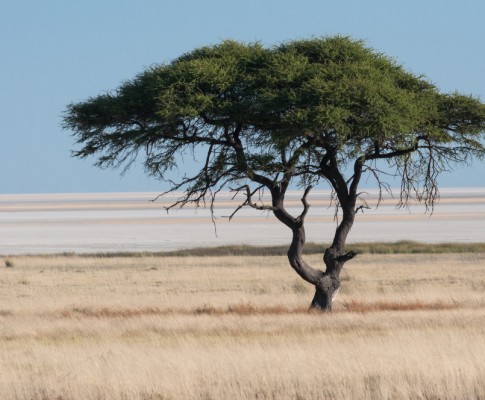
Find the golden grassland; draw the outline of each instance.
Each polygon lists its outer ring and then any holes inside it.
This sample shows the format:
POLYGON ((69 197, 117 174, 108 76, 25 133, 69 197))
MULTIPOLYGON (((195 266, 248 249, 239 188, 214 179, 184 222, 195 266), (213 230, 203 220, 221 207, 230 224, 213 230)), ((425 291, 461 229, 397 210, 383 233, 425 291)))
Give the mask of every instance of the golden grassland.
MULTIPOLYGON (((342 286, 332 315, 313 314, 306 312, 314 291, 294 273, 283 256, 207 256, 165 257, 153 256, 113 257, 53 256, 10 257, 0 265, 0 398, 29 400, 106 399, 381 399, 485 399, 485 252, 456 254, 363 254, 348 263, 342 277, 342 286)), ((321 264, 321 255, 308 255, 307 259, 315 265, 321 264)))

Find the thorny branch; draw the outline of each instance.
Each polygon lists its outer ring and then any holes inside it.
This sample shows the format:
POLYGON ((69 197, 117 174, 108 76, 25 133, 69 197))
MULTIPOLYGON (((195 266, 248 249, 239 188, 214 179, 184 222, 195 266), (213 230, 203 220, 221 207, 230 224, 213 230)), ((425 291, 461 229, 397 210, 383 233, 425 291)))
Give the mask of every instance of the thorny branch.
MULTIPOLYGON (((262 203, 258 204, 254 203, 252 199, 255 194, 261 191, 264 185, 259 186, 251 192, 249 185, 244 185, 235 189, 231 189, 231 191, 235 192, 233 199, 240 193, 244 191, 246 197, 243 203, 238 206, 235 210, 228 218, 231 220, 239 210, 246 206, 248 206, 258 210, 264 210, 273 211, 276 209, 272 206, 266 205, 262 203)), ((260 200, 261 202, 261 195, 260 200)))

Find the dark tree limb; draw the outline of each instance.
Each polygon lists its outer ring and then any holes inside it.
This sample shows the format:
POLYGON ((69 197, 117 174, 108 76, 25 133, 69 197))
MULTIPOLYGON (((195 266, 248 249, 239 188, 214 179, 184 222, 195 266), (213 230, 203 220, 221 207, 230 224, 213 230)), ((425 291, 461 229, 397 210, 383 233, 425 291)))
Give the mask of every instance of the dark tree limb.
POLYGON ((414 146, 404 149, 396 150, 389 152, 385 153, 377 152, 366 154, 363 156, 365 160, 386 159, 394 158, 397 157, 414 152, 418 149, 418 141, 414 146))
POLYGON ((301 214, 294 221, 298 224, 303 225, 304 223, 305 218, 309 210, 310 206, 310 205, 307 200, 307 197, 312 188, 312 186, 308 186, 305 190, 305 191, 301 200, 301 201, 303 205, 303 210, 301 214))
POLYGON ((343 263, 348 261, 354 258, 357 254, 356 252, 352 251, 351 251, 347 253, 337 257, 337 261, 341 262, 343 263))
POLYGON ((231 220, 239 210, 246 206, 248 206, 255 209, 260 210, 274 211, 275 207, 263 204, 257 204, 253 202, 252 198, 255 194, 261 190, 263 186, 261 185, 251 192, 249 185, 244 185, 244 186, 231 190, 237 193, 233 196, 233 200, 240 192, 245 191, 246 198, 244 202, 237 207, 234 211, 228 218, 231 220))

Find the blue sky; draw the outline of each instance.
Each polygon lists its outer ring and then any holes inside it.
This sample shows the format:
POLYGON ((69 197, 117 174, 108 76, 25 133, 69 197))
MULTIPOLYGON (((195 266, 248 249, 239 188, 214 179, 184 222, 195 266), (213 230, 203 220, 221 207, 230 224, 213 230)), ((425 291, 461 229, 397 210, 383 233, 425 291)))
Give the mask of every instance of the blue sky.
MULTIPOLYGON (((0 194, 27 193, 145 191, 162 191, 163 183, 148 179, 140 167, 135 167, 122 177, 118 171, 103 171, 92 166, 92 160, 79 160, 69 157, 74 146, 70 133, 61 129, 61 118, 66 105, 71 102, 81 101, 114 88, 152 64, 168 61, 198 46, 217 43, 229 38, 247 42, 258 41, 270 45, 297 38, 341 34, 365 40, 368 45, 395 58, 411 71, 425 75, 445 92, 454 90, 478 96, 485 101, 485 23, 485 0, 412 0, 402 1, 380 0, 157 0, 0 0, 0 194)), ((485 186, 485 165, 477 161, 471 166, 443 176, 440 181, 443 186, 485 186)))

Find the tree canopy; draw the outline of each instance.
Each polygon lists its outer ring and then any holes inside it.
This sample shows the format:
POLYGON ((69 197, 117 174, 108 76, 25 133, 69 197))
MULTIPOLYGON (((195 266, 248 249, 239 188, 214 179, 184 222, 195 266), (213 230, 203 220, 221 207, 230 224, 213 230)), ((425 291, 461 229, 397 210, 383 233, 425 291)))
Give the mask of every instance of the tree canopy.
MULTIPOLYGON (((417 199, 432 207, 438 196, 437 175, 457 163, 484 157, 485 106, 478 98, 458 93, 442 93, 426 78, 410 72, 390 58, 351 38, 337 36, 293 41, 270 47, 257 43, 248 44, 231 41, 196 49, 168 63, 153 66, 113 91, 68 106, 64 118, 64 127, 73 131, 78 148, 73 154, 78 157, 96 156, 99 167, 127 167, 142 152, 145 169, 156 178, 164 179, 168 170, 175 167, 184 153, 193 152, 200 161, 200 169, 192 175, 184 175, 178 182, 170 182, 170 191, 182 191, 183 195, 173 206, 212 200, 222 189, 231 189, 244 195, 241 205, 270 210, 279 220, 292 229, 294 235, 289 254, 291 265, 303 278, 317 286, 323 275, 337 278, 343 263, 356 254, 343 252, 346 237, 354 221, 359 195, 358 186, 364 174, 370 174, 380 189, 387 189, 386 173, 390 171, 401 180, 400 201, 404 205, 411 199, 417 199), (334 191, 336 200, 343 213, 331 248, 325 252, 326 272, 322 273, 303 262, 300 255, 304 242, 303 222, 309 206, 307 196, 310 188, 325 180, 334 191), (303 189, 303 212, 298 216, 290 216, 284 208, 284 195, 292 182, 303 189), (271 204, 262 203, 256 195, 262 187, 271 193, 271 204), (386 172, 382 170, 381 163, 387 163, 386 172)), ((338 285, 327 280, 323 285, 338 285)))
POLYGON ((374 160, 387 159, 401 177, 405 198, 413 194, 432 203, 436 196, 436 176, 452 162, 468 161, 471 156, 483 157, 484 151, 480 138, 484 131, 485 107, 477 98, 456 93, 444 94, 426 79, 411 73, 386 56, 366 47, 362 42, 344 36, 294 41, 267 49, 259 43, 245 44, 227 40, 218 45, 196 49, 167 64, 156 65, 121 85, 117 90, 91 98, 84 102, 69 105, 64 119, 65 127, 72 130, 81 148, 74 153, 76 157, 98 156, 97 165, 104 167, 128 165, 140 151, 145 153, 144 165, 150 174, 163 179, 166 170, 175 167, 178 153, 204 148, 205 162, 197 175, 174 184, 173 190, 186 189, 194 200, 212 190, 217 190, 260 173, 275 182, 286 184, 288 179, 298 178, 303 182, 310 182, 323 175, 335 189, 337 183, 333 177, 321 173, 322 161, 333 153, 340 168, 357 161, 378 178, 379 173, 374 160))

